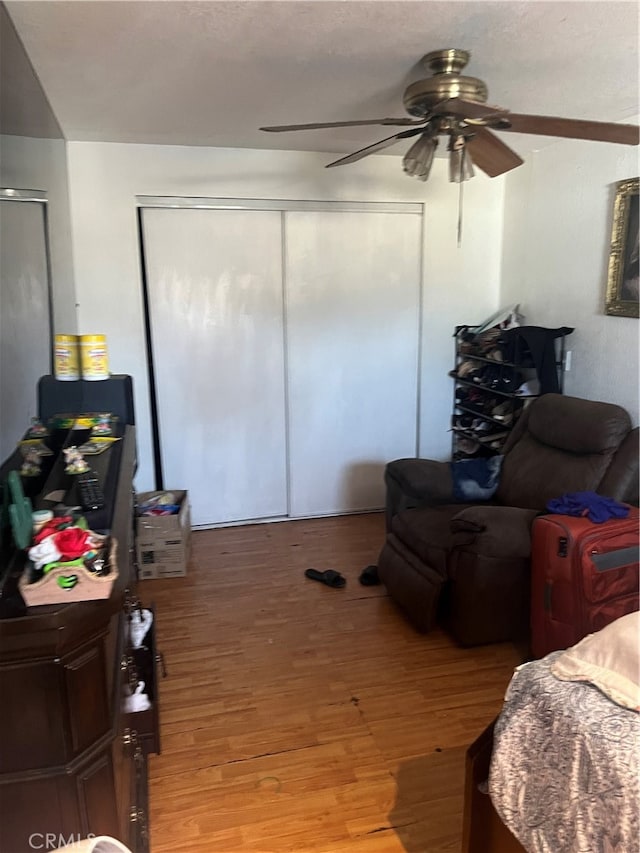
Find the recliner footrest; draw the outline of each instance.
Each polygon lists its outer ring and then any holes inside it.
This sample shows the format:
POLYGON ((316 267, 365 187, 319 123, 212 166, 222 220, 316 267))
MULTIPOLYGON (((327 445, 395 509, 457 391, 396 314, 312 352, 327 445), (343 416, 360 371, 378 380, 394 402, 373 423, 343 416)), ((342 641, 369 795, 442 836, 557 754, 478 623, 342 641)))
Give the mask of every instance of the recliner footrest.
POLYGON ((389 535, 378 559, 378 573, 390 596, 401 608, 409 620, 419 632, 426 633, 436 626, 438 606, 444 582, 444 578, 431 568, 427 567, 400 543, 395 536, 389 535))

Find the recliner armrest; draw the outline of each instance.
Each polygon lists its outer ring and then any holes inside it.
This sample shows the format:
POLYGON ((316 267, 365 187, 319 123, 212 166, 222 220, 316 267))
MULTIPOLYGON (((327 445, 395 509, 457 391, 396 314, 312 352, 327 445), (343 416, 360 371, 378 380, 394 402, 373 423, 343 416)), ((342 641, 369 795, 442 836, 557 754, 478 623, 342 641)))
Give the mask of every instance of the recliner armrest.
POLYGON ((465 508, 451 520, 452 547, 494 557, 529 557, 531 548, 531 528, 534 518, 540 514, 537 510, 495 505, 479 505, 465 508))

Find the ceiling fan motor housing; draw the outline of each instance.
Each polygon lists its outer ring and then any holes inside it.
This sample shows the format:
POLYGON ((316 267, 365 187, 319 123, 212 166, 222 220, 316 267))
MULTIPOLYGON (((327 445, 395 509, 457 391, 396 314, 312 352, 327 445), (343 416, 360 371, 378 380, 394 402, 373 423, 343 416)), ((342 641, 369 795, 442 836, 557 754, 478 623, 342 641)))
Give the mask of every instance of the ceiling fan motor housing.
POLYGON ((457 98, 480 103, 486 103, 488 96, 488 90, 484 82, 480 79, 459 74, 468 62, 470 55, 467 51, 456 49, 449 49, 431 52, 423 57, 421 63, 433 72, 433 76, 413 83, 404 91, 403 102, 408 113, 414 116, 423 117, 431 112, 432 108, 440 102, 453 98, 457 98))

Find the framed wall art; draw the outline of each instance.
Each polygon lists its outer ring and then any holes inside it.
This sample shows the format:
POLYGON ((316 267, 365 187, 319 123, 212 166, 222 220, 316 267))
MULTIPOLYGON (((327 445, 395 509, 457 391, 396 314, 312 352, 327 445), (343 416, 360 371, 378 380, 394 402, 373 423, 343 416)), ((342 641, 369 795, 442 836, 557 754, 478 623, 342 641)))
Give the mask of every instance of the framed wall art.
POLYGON ((639 287, 639 231, 640 227, 639 204, 639 178, 633 178, 618 182, 615 197, 607 282, 605 313, 609 315, 639 318, 640 314, 639 287))

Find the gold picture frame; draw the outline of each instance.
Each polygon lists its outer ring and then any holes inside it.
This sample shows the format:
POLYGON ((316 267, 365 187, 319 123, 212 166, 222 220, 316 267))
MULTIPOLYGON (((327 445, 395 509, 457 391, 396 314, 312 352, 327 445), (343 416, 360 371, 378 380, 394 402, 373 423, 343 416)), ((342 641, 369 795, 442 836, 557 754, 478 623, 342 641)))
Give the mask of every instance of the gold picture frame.
POLYGON ((608 269, 605 312, 607 315, 639 318, 640 306, 638 287, 639 277, 639 257, 638 253, 640 220, 639 207, 639 177, 617 182, 608 269))

